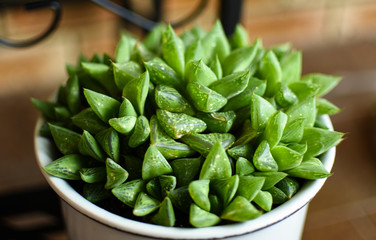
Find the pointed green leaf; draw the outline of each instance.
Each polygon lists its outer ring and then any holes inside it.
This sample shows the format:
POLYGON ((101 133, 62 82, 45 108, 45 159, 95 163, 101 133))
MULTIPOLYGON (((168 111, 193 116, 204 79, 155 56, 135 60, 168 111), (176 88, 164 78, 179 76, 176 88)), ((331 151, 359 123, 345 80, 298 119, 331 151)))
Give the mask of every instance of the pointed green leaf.
POLYGON ((251 203, 245 198, 241 196, 238 196, 234 198, 234 199, 223 211, 221 216, 219 216, 223 219, 232 221, 236 222, 240 222, 250 220, 256 218, 262 214, 262 211, 259 210, 251 203))
POLYGON ((275 96, 275 99, 278 105, 282 107, 288 107, 297 102, 298 100, 297 96, 296 96, 284 82, 281 82, 280 87, 275 96))
POLYGON ((108 190, 104 188, 104 184, 102 183, 88 183, 83 186, 83 196, 89 201, 95 203, 102 201, 111 197, 112 196, 111 191, 108 190))
POLYGON ((265 181, 265 178, 261 177, 255 177, 250 175, 248 176, 239 176, 239 184, 236 196, 241 196, 245 198, 249 201, 252 201, 261 190, 265 181))
POLYGON ((217 79, 221 79, 223 76, 223 72, 221 63, 217 55, 216 58, 210 62, 208 66, 209 66, 209 67, 213 72, 216 75, 217 79))
POLYGON ((236 168, 235 172, 240 176, 248 175, 254 172, 255 170, 255 169, 252 163, 245 158, 243 157, 239 157, 236 162, 236 168))
POLYGON ((306 98, 304 101, 297 103, 297 104, 290 107, 286 112, 288 116, 288 120, 287 124, 288 124, 296 119, 304 117, 305 118, 304 123, 303 122, 304 127, 313 127, 316 117, 316 100, 315 96, 314 96, 306 98))
POLYGON ((132 80, 126 84, 123 90, 123 97, 127 98, 132 104, 138 113, 138 114, 143 115, 144 111, 145 104, 148 93, 149 85, 149 75, 148 71, 146 71, 137 78, 132 80))
POLYGON ((142 115, 138 117, 135 124, 134 130, 129 139, 128 144, 130 147, 134 148, 142 144, 148 140, 149 138, 150 132, 150 128, 148 119, 144 116, 143 117, 142 115))
POLYGON ((205 113, 199 112, 197 113, 197 117, 204 121, 207 125, 208 129, 212 132, 221 133, 227 133, 231 128, 232 127, 236 117, 236 115, 234 111, 228 111, 226 112, 219 112, 205 113))
POLYGON ((71 118, 74 125, 93 134, 95 134, 109 127, 106 125, 97 115, 93 110, 92 108, 86 108, 71 118))
POLYGON ((230 45, 223 29, 221 22, 218 19, 215 24, 209 32, 203 37, 202 41, 202 45, 204 53, 204 62, 208 62, 216 56, 218 56, 222 63, 225 58, 231 51, 230 45))
POLYGON ((119 117, 132 116, 137 117, 138 115, 131 102, 126 98, 124 98, 122 103, 121 104, 119 108, 119 117))
POLYGON ((151 197, 146 194, 147 193, 141 192, 138 196, 133 210, 133 214, 140 217, 143 216, 145 216, 153 212, 159 208, 161 203, 158 200, 151 197))
POLYGON ((150 180, 149 180, 146 185, 146 190, 147 194, 148 194, 152 197, 156 199, 160 200, 162 199, 161 188, 160 182, 158 178, 154 178, 150 180))
POLYGON ((209 190, 209 186, 210 180, 206 179, 202 179, 204 180, 197 180, 193 181, 189 184, 188 189, 189 192, 191 197, 197 206, 198 206, 204 210, 209 212, 210 210, 209 190))
POLYGON ((273 156, 278 165, 278 170, 283 171, 299 166, 303 159, 303 154, 302 154, 291 149, 285 146, 275 146, 271 151, 271 152, 273 156))
POLYGON ((201 208, 195 204, 191 204, 190 209, 189 217, 189 221, 191 225, 198 228, 201 227, 208 227, 213 226, 219 223, 220 222, 220 218, 216 215, 205 210, 201 208))
POLYGON ((266 80, 267 82, 265 96, 270 97, 274 96, 278 90, 278 86, 282 79, 282 71, 278 60, 273 51, 267 51, 262 60, 259 69, 260 74, 261 78, 266 80))
POLYGON ((187 91, 196 109, 203 112, 211 112, 216 111, 222 108, 227 103, 227 99, 225 97, 203 85, 202 85, 198 83, 192 82, 187 84, 187 91))
POLYGON ((221 200, 224 206, 228 205, 235 195, 238 189, 239 183, 239 176, 237 175, 233 175, 233 176, 225 178, 218 179, 214 179, 210 181, 210 187, 221 200))
POLYGON ((90 162, 83 156, 76 154, 70 154, 62 157, 53 161, 42 168, 49 174, 60 178, 71 180, 79 180, 81 179, 79 170, 80 171, 82 168, 86 168, 90 166, 90 162))
POLYGON ((158 122, 157 118, 154 114, 150 120, 150 139, 151 145, 155 146, 162 154, 166 159, 171 159, 182 158, 191 156, 196 152, 192 148, 185 144, 176 141, 171 138, 162 128, 158 122))
POLYGON ((166 25, 162 23, 158 23, 146 36, 143 43, 145 47, 151 51, 157 52, 160 48, 161 47, 162 35, 166 28, 166 25))
POLYGON ((182 83, 175 70, 164 62, 164 61, 158 58, 154 58, 154 59, 144 63, 146 69, 149 73, 150 77, 150 81, 156 85, 162 84, 165 85, 173 87, 178 89, 182 89, 182 83))
POLYGON ((108 121, 111 127, 115 129, 118 132, 126 135, 130 133, 134 128, 137 118, 133 116, 123 116, 125 117, 116 118, 112 118, 108 121))
POLYGON ((152 178, 160 176, 164 174, 167 174, 172 173, 172 168, 164 157, 158 150, 157 148, 151 145, 146 151, 142 167, 142 177, 144 180, 148 180, 152 178))
POLYGON ((280 189, 279 188, 274 186, 275 187, 270 188, 263 193, 265 193, 270 194, 273 202, 273 204, 278 205, 276 204, 281 204, 287 201, 288 199, 287 195, 280 189))
POLYGON ((240 145, 234 146, 227 150, 228 155, 233 158, 236 159, 237 159, 240 157, 242 157, 247 159, 251 159, 253 155, 254 151, 252 145, 253 144, 242 144, 240 145))
POLYGON ((263 138, 264 139, 268 142, 269 146, 271 149, 276 145, 278 144, 283 134, 287 121, 287 115, 281 111, 278 111, 270 117, 264 131, 263 138))
POLYGON ((186 73, 185 78, 188 83, 193 82, 206 86, 208 86, 216 81, 217 81, 217 77, 213 71, 205 64, 203 60, 199 59, 201 60, 194 61, 196 60, 193 60, 187 63, 186 68, 186 73))
POLYGON ((341 80, 341 77, 328 75, 319 73, 312 73, 306 75, 302 77, 301 81, 304 81, 316 84, 320 85, 319 86, 319 90, 317 94, 320 98, 321 97, 325 95, 330 92, 333 88, 337 86, 341 80))
POLYGON ((250 120, 248 119, 246 119, 243 123, 242 130, 235 143, 234 142, 234 146, 242 145, 246 144, 250 142, 261 134, 260 133, 254 129, 253 128, 250 120))
POLYGON ((288 84, 290 83, 299 81, 300 79, 301 74, 302 70, 302 55, 301 51, 293 51, 289 53, 284 55, 281 59, 280 64, 282 72, 282 82, 288 84))
POLYGON ((183 142, 187 144, 195 150, 202 154, 203 156, 207 156, 216 142, 220 142, 223 148, 226 149, 230 147, 234 142, 235 138, 232 134, 228 133, 209 133, 207 134, 193 134, 185 136, 182 139, 183 142))
POLYGON ((301 142, 303 143, 307 143, 307 151, 305 154, 305 158, 317 156, 327 151, 331 148, 339 144, 344 134, 339 132, 324 129, 318 128, 305 128, 304 131, 303 137, 301 142))
POLYGON ((278 188, 285 193, 288 199, 289 199, 299 190, 300 186, 299 182, 296 180, 292 178, 288 177, 286 177, 276 184, 277 189, 278 188))
POLYGON ((247 87, 244 90, 244 91, 239 94, 228 100, 227 104, 224 106, 223 111, 233 110, 235 111, 244 107, 251 105, 252 99, 252 95, 255 94, 260 95, 258 96, 263 96, 264 93, 266 88, 266 81, 254 77, 250 77, 248 83, 247 87))
POLYGON ((316 101, 316 105, 317 109, 318 110, 317 115, 333 115, 338 113, 342 110, 335 105, 334 104, 327 100, 322 98, 318 98, 316 101))
POLYGON ((232 173, 231 164, 227 155, 221 143, 222 142, 216 142, 213 146, 206 158, 203 164, 200 174, 199 179, 219 179, 224 178, 231 177, 232 173))
POLYGON ((160 186, 162 197, 166 197, 168 193, 169 192, 173 191, 176 187, 177 183, 176 177, 171 175, 163 175, 158 177, 160 184, 160 186))
POLYGON ((303 136, 305 119, 304 117, 299 117, 301 118, 297 118, 291 121, 288 121, 285 127, 281 140, 281 142, 300 142, 303 136))
POLYGON ((128 61, 126 62, 117 63, 113 63, 112 62, 114 79, 115 83, 119 89, 123 89, 127 83, 134 79, 138 78, 142 73, 142 67, 137 63, 133 61, 128 61))
POLYGON ((40 100, 35 98, 31 98, 31 101, 34 106, 41 112, 43 116, 48 117, 46 118, 54 120, 56 119, 55 112, 54 108, 58 105, 57 104, 52 102, 40 100))
POLYGON ((79 81, 77 75, 73 75, 68 78, 66 85, 66 100, 69 111, 74 114, 78 113, 81 106, 81 99, 80 86, 79 81))
POLYGON ((243 92, 246 88, 247 87, 250 76, 250 72, 248 71, 243 71, 239 72, 236 72, 226 76, 216 81, 209 85, 209 88, 220 94, 228 99, 230 99, 238 95, 243 92))
POLYGON ((59 149, 59 151, 65 155, 70 154, 77 153, 79 152, 78 148, 78 144, 81 138, 81 135, 69 129, 49 123, 49 126, 52 136, 57 148, 59 149))
POLYGON ((184 59, 184 51, 185 51, 183 42, 182 41, 175 33, 173 29, 170 25, 168 25, 162 36, 162 54, 164 59, 167 63, 170 66, 176 71, 179 77, 183 77, 184 75, 185 60, 184 59))
POLYGON ((259 96, 255 94, 253 94, 251 100, 251 120, 253 129, 260 131, 264 130, 269 119, 276 111, 276 110, 272 104, 262 97, 259 96))
POLYGON ((103 130, 95 135, 95 138, 102 148, 107 154, 110 158, 117 162, 119 161, 120 143, 119 137, 117 133, 114 129, 110 128, 103 130))
POLYGON ((252 175, 258 177, 264 177, 265 179, 264 186, 263 184, 262 190, 266 190, 272 187, 287 176, 287 173, 283 172, 257 172, 257 171, 252 174, 252 175))
POLYGON ((186 50, 185 55, 185 62, 187 63, 191 61, 197 61, 201 59, 202 59, 203 55, 202 47, 200 39, 197 39, 190 45, 189 46, 186 50))
POLYGON ((137 198, 140 192, 144 192, 145 187, 145 183, 144 181, 140 179, 136 179, 128 182, 126 182, 116 187, 111 190, 113 195, 128 206, 134 208, 137 198))
POLYGON ((85 168, 80 169, 80 174, 81 178, 84 182, 89 183, 105 182, 106 180, 106 168, 103 166, 99 166, 101 167, 85 168))
POLYGON ((273 199, 272 194, 266 191, 259 191, 259 192, 253 200, 256 204, 264 210, 266 211, 270 211, 272 207, 273 201, 273 199))
POLYGON ((81 62, 81 66, 83 70, 96 80, 112 95, 116 95, 121 92, 120 91, 120 90, 116 85, 114 80, 114 76, 111 67, 103 63, 87 62, 81 62))
POLYGON ((188 185, 191 182, 198 176, 201 166, 201 158, 180 158, 182 159, 177 159, 172 161, 170 164, 177 179, 177 186, 179 187, 188 185), (189 171, 186 170, 189 169, 189 171))
POLYGON ((278 166, 272 155, 270 151, 269 143, 265 140, 259 144, 259 145, 255 151, 253 158, 253 163, 256 169, 263 172, 267 172, 271 171, 273 172, 278 171, 278 166))
POLYGON ((110 118, 117 117, 120 105, 120 102, 113 98, 103 94, 99 93, 93 91, 88 89, 84 89, 84 94, 87 101, 90 106, 97 115, 102 121, 107 122, 110 118))
POLYGON ((111 159, 109 158, 106 159, 106 164, 107 180, 105 186, 106 189, 111 189, 116 187, 120 185, 126 181, 129 175, 129 173, 121 166, 111 159))
POLYGON ((105 152, 103 151, 98 143, 95 139, 90 133, 85 130, 84 131, 78 145, 79 152, 83 155, 90 156, 96 160, 104 162, 106 158, 105 152))
POLYGON ((166 85, 158 85, 155 90, 155 101, 159 108, 172 112, 179 113, 185 113, 189 115, 193 115, 194 111, 192 107, 184 97, 175 89, 166 85))
POLYGON ((120 63, 129 61, 132 54, 132 51, 137 41, 137 39, 129 34, 127 33, 123 33, 120 38, 115 51, 115 56, 116 62, 120 63))
POLYGON ((311 158, 306 160, 305 160, 298 166, 292 169, 285 171, 289 176, 293 177, 306 179, 313 180, 317 179, 324 178, 331 176, 331 172, 330 174, 325 168, 320 160, 316 158, 311 158))
POLYGON ((183 186, 178 188, 177 188, 172 191, 168 192, 167 195, 170 199, 173 204, 174 207, 183 213, 188 214, 189 214, 189 208, 186 207, 193 203, 188 190, 188 186, 183 186))
POLYGON ((313 83, 309 82, 297 81, 299 82, 294 82, 288 85, 289 89, 293 92, 300 102, 301 101, 302 101, 309 97, 316 96, 319 90, 320 85, 313 83))
POLYGON ((232 49, 236 49, 249 46, 250 42, 249 36, 247 30, 241 24, 237 24, 235 27, 234 33, 231 35, 230 40, 231 45, 232 49))
POLYGON ((167 134, 171 137, 175 139, 179 139, 185 135, 203 132, 207 127, 205 122, 197 118, 188 115, 183 113, 172 113, 166 110, 158 109, 156 112, 158 121, 167 134))
POLYGON ((175 220, 176 222, 173 206, 171 200, 167 197, 166 197, 161 204, 161 205, 157 213, 157 214, 154 215, 152 219, 153 222, 159 225, 171 227, 175 225, 175 220))
POLYGON ((224 60, 223 65, 223 72, 225 76, 235 72, 244 71, 248 71, 256 56, 257 50, 258 48, 255 46, 246 46, 232 51, 224 60))

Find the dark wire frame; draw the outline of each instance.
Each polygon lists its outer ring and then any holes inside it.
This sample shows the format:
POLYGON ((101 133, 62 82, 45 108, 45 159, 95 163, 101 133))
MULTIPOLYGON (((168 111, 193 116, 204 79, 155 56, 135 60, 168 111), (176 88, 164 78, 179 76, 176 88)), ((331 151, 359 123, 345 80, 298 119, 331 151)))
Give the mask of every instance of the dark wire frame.
POLYGON ((36 2, 29 2, 25 3, 25 9, 29 11, 39 9, 45 8, 49 8, 53 10, 54 12, 54 17, 52 21, 47 30, 40 35, 31 39, 24 40, 20 41, 6 39, 4 38, 0 38, 0 45, 2 45, 8 47, 17 48, 28 47, 37 43, 41 41, 51 34, 57 27, 58 24, 61 17, 61 11, 62 13, 61 7, 59 2, 55 1, 40 1, 36 2))
MULTIPOLYGON (((33 2, 35 1, 25 0, 25 6, 26 10, 32 10, 44 8, 49 8, 53 10, 55 14, 51 24, 45 32, 38 36, 28 40, 18 41, 10 40, 0 37, 0 45, 16 48, 28 47, 41 41, 49 35, 57 28, 61 15, 62 10, 59 1, 48 1, 48 0, 33 2)), ((130 22, 147 31, 149 31, 159 23, 161 14, 160 12, 161 6, 161 0, 153 0, 157 11, 155 20, 151 20, 140 15, 132 11, 109 0, 91 0, 91 1, 116 14, 125 20, 130 22)), ((242 0, 221 0, 221 9, 220 13, 222 22, 226 35, 232 35, 236 25, 240 20, 242 3, 242 0)), ((182 19, 172 23, 170 23, 172 27, 180 27, 190 22, 200 15, 207 5, 209 0, 201 0, 193 12, 182 19)))

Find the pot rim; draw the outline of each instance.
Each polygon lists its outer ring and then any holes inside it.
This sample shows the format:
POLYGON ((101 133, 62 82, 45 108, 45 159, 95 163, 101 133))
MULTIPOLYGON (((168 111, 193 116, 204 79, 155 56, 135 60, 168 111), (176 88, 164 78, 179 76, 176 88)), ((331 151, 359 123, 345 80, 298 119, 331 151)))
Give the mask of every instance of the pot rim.
MULTIPOLYGON (((53 151, 53 143, 49 140, 39 135, 39 130, 44 120, 39 118, 36 125, 34 133, 34 146, 36 155, 37 163, 44 177, 50 186, 59 196, 64 201, 73 208, 82 214, 98 222, 120 231, 153 238, 174 239, 209 239, 224 238, 242 235, 261 230, 269 226, 273 225, 294 214, 310 202, 322 187, 326 180, 326 178, 306 182, 294 196, 286 202, 270 211, 263 214, 255 219, 239 223, 201 228, 190 228, 168 227, 128 219, 103 209, 87 200, 72 187, 66 180, 56 177, 48 175, 42 168, 52 161, 53 151)), ((330 173, 335 159, 336 147, 333 147, 320 157, 326 170, 330 173)), ((329 116, 322 116, 325 125, 331 130, 333 130, 333 126, 329 116)))

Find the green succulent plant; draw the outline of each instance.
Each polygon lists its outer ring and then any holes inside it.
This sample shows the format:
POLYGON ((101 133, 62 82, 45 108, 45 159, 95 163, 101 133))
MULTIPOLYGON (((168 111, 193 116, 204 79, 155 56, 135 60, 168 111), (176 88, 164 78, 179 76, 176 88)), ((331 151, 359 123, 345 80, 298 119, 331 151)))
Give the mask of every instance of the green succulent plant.
POLYGON ((197 26, 178 36, 170 26, 159 25, 142 41, 126 33, 122 35, 113 57, 95 54, 91 59, 81 57, 77 66, 66 66, 69 77, 65 85, 61 86, 54 101, 46 101, 33 98, 32 102, 43 115, 45 122, 40 131, 40 135, 51 138, 59 152, 57 159, 43 168, 48 174, 72 181, 80 193, 90 201, 117 213, 141 221, 168 226, 183 226, 204 227, 253 219, 290 199, 306 179, 311 180, 330 176, 320 160, 320 155, 341 142, 343 134, 326 128, 320 121, 322 115, 330 115, 339 112, 339 108, 322 97, 339 83, 340 77, 316 73, 301 76, 302 58, 300 52, 285 44, 269 48, 263 47, 261 39, 251 43, 244 28, 239 24, 233 35, 227 38, 218 20, 209 33, 197 26))

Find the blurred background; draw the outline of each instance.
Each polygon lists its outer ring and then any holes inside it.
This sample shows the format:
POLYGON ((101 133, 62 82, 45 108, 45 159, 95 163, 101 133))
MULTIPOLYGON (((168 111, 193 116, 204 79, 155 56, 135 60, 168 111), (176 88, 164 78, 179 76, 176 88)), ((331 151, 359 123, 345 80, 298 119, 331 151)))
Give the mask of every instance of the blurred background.
MULTIPOLYGON (((322 239, 376 239, 376 161, 375 155, 376 91, 376 0, 254 0, 232 1, 209 0, 197 17, 175 30, 180 33, 198 23, 208 30, 219 17, 231 25, 237 17, 250 34, 252 40, 262 36, 265 46, 290 41, 294 47, 303 51, 303 73, 319 72, 343 76, 342 83, 326 97, 341 108, 342 112, 332 117, 335 129, 346 133, 345 140, 339 145, 333 175, 311 203, 303 236, 303 240, 322 239), (240 7, 239 14, 234 16, 225 12, 236 4, 240 7)), ((60 0, 61 16, 56 29, 41 41, 27 47, 17 48, 0 45, 0 232, 7 239, 25 239, 30 236, 34 239, 67 239, 56 208, 56 199, 49 189, 35 162, 33 140, 34 126, 39 113, 30 103, 30 97, 47 99, 55 88, 67 80, 64 64, 75 64, 80 54, 91 56, 95 53, 114 53, 120 31, 124 29, 142 38, 146 31, 89 0, 60 0)), ((44 33, 54 18, 54 11, 47 8, 26 11, 23 3, 34 2, 29 0, 17 1, 0 1, 0 38, 24 41, 44 33)), ((150 0, 138 1, 120 1, 123 6, 151 19, 161 19, 166 22, 175 22, 192 13, 200 4, 201 0, 168 0, 156 1, 150 0)))

